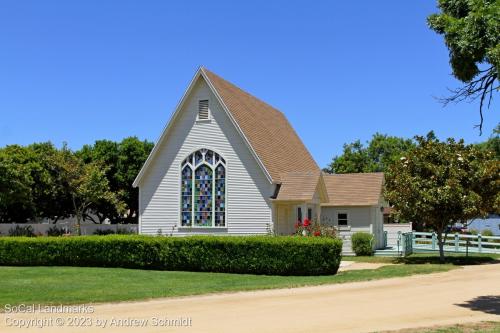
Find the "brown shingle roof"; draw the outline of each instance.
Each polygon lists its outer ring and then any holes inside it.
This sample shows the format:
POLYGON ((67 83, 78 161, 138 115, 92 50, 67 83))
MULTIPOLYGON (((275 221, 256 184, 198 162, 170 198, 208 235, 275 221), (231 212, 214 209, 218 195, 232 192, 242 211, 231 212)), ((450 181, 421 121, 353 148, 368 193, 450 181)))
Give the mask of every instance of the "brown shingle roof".
POLYGON ((320 181, 321 172, 319 170, 314 172, 291 172, 280 174, 281 184, 276 200, 285 201, 305 201, 312 200, 320 181))
POLYGON ((273 181, 280 182, 282 174, 290 172, 319 172, 319 167, 286 118, 283 113, 206 69, 201 68, 206 75, 246 137, 257 155, 270 175, 273 181))
POLYGON ((381 198, 384 179, 384 173, 354 173, 352 174, 324 174, 324 178, 330 202, 323 205, 328 206, 366 206, 377 205, 381 198))

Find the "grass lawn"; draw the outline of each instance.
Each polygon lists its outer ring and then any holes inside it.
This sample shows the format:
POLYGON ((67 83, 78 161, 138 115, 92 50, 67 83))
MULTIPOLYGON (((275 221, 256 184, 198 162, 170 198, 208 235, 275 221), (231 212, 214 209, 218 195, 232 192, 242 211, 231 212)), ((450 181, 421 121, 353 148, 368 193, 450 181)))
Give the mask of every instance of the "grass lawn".
POLYGON ((420 264, 422 265, 395 265, 382 267, 378 269, 341 272, 336 275, 326 276, 275 276, 211 273, 143 270, 114 268, 70 267, 0 267, 0 281, 2 281, 2 290, 0 294, 0 312, 6 304, 70 304, 96 302, 107 302, 190 295, 260 289, 283 288, 289 288, 310 285, 330 284, 363 281, 430 273, 442 272, 457 268, 451 265, 420 264))
POLYGON ((500 333, 500 322, 483 322, 470 324, 447 326, 428 328, 412 329, 393 331, 390 332, 397 333, 459 333, 500 333))
MULTIPOLYGON (((416 264, 439 264, 439 254, 421 254, 417 253, 404 258, 398 257, 386 257, 364 256, 345 256, 342 260, 359 262, 380 263, 393 263, 416 264)), ((495 261, 500 260, 500 254, 474 254, 466 257, 464 254, 459 254, 451 253, 445 255, 446 262, 449 264, 458 265, 472 265, 495 262, 495 261)))

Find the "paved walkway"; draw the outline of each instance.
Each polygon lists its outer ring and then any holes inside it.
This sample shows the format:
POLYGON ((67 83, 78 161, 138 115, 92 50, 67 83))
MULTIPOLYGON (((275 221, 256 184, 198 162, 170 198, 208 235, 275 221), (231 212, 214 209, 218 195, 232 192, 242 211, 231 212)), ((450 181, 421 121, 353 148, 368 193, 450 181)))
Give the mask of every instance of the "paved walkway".
POLYGON ((384 266, 393 265, 395 264, 390 263, 366 263, 362 262, 348 261, 342 260, 338 271, 364 270, 365 269, 377 269, 384 266))
POLYGON ((40 313, 18 315, 0 314, 0 332, 226 332, 367 332, 436 325, 443 325, 488 320, 500 320, 500 264, 470 266, 450 272, 374 281, 314 287, 248 292, 124 303, 96 305, 92 316, 92 326, 82 328, 68 327, 69 317, 88 317, 88 314, 64 316, 65 324, 59 328, 54 321, 49 328, 18 329, 6 326, 6 320, 23 319, 45 319, 50 317, 40 313), (163 327, 155 318, 191 318, 192 327, 163 327), (142 319, 144 327, 127 327, 131 322, 118 322, 117 319, 142 319), (97 319, 108 320, 106 329, 97 327, 97 319))

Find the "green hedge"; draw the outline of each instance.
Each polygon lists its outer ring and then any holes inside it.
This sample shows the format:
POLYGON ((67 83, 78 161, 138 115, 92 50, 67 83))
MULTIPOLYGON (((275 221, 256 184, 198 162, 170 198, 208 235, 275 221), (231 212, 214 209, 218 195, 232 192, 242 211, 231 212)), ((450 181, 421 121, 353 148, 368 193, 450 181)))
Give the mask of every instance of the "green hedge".
POLYGON ((228 237, 222 236, 159 237, 131 235, 112 235, 106 236, 55 237, 39 237, 35 238, 19 237, 0 237, 0 265, 23 266, 71 266, 116 267, 167 270, 216 272, 280 275, 311 275, 336 274, 340 263, 342 244, 341 240, 321 237, 261 236, 228 237))
POLYGON ((356 232, 351 236, 352 248, 356 255, 357 256, 369 256, 373 255, 373 235, 363 232, 356 232))

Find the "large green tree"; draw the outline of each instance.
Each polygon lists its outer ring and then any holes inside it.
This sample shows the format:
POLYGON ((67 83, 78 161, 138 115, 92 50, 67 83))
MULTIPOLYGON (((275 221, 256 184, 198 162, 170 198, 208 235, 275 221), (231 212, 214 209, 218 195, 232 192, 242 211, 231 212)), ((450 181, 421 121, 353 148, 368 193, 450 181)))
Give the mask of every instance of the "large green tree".
POLYGON ((19 222, 25 222, 29 219, 35 217, 35 207, 33 202, 32 191, 33 181, 31 175, 31 165, 35 159, 28 148, 15 145, 11 145, 0 149, 0 222, 4 223, 19 222))
POLYGON ((125 210, 125 206, 116 193, 111 191, 109 186, 109 182, 106 176, 107 167, 97 162, 84 163, 84 161, 65 147, 61 151, 53 156, 53 164, 61 176, 61 179, 71 200, 73 210, 72 215, 76 217, 77 221, 77 233, 80 234, 80 226, 85 217, 89 215, 89 212, 93 206, 100 202, 104 202, 113 207, 119 214, 123 214, 125 210))
POLYGON ((92 145, 85 145, 77 154, 86 163, 98 163, 107 167, 105 174, 111 189, 125 205, 126 215, 117 211, 115 205, 111 204, 106 200, 102 200, 93 204, 91 208, 92 213, 98 217, 100 224, 107 218, 113 223, 137 223, 138 209, 138 190, 132 187, 133 181, 137 175, 154 145, 153 143, 146 140, 142 141, 135 137, 128 137, 119 142, 115 142, 107 140, 98 140, 92 145))
POLYGON ((118 182, 123 192, 123 199, 126 204, 128 212, 125 221, 127 223, 137 223, 139 206, 138 205, 138 189, 132 187, 132 184, 146 160, 154 146, 154 143, 146 140, 142 141, 135 137, 129 137, 122 140, 119 145, 118 172, 116 176, 118 182))
MULTIPOLYGON (((98 140, 92 145, 84 145, 81 150, 76 152, 77 156, 81 158, 83 162, 87 164, 92 163, 97 163, 106 166, 105 175, 111 191, 117 194, 117 196, 122 200, 122 195, 120 185, 116 178, 118 171, 117 167, 118 163, 118 149, 119 143, 108 140, 98 140)), ((93 203, 91 209, 92 214, 85 215, 85 219, 91 220, 96 223, 103 223, 107 218, 113 223, 117 223, 121 220, 122 216, 116 209, 115 205, 106 200, 99 200, 93 203), (95 216, 98 220, 93 220, 95 216)))
POLYGON ((455 77, 464 84, 460 87, 452 91, 452 96, 443 99, 443 103, 456 102, 467 100, 471 101, 479 98, 480 102, 479 108, 480 118, 479 128, 481 132, 483 123, 483 107, 485 103, 489 106, 495 92, 498 92, 499 86, 500 54, 500 1, 496 0, 438 0, 438 6, 441 12, 429 16, 427 21, 430 28, 439 34, 443 35, 445 43, 449 50, 451 68, 455 77))
POLYGON ((407 151, 414 146, 413 140, 376 133, 368 143, 366 147, 358 140, 344 145, 342 155, 334 157, 332 161, 325 171, 332 173, 350 173, 373 172, 382 172, 386 170, 388 166, 398 159, 407 151))
POLYGON ((71 207, 69 197, 62 184, 59 173, 52 163, 53 156, 59 152, 52 144, 48 143, 38 143, 23 147, 16 145, 11 145, 0 149, 0 222, 25 222, 29 220, 41 219, 45 218, 56 221, 60 218, 68 217, 71 213, 71 207))
POLYGON ((441 261, 444 261, 444 242, 446 229, 456 223, 499 211, 500 201, 500 164, 494 157, 492 152, 483 150, 473 145, 465 145, 463 140, 456 142, 453 138, 441 143, 433 134, 426 137, 416 137, 418 145, 390 167, 386 173, 386 180, 385 197, 394 207, 397 215, 402 218, 422 225, 436 232, 439 246, 441 261))
MULTIPOLYGON (((130 137, 118 142, 103 140, 96 141, 94 145, 86 145, 76 153, 71 152, 66 146, 59 150, 50 143, 37 143, 26 146, 12 145, 0 148, 0 222, 26 222, 46 218, 55 222, 59 219, 71 216, 83 211, 82 219, 89 219, 101 224, 107 218, 113 223, 136 223, 138 214, 138 190, 131 187, 133 181, 153 147, 153 142, 141 141, 136 137, 130 137), (109 194, 97 196, 85 201, 84 209, 75 209, 76 174, 81 173, 81 175, 95 180, 99 175, 95 171, 96 167, 104 176, 107 184, 95 183, 106 188, 114 195, 113 199, 109 194), (72 177, 69 173, 72 169, 77 170, 72 177)), ((81 178, 78 182, 85 182, 81 178)))
POLYGON ((31 164, 32 194, 33 204, 35 208, 35 218, 44 218, 52 220, 55 224, 59 219, 69 217, 72 213, 71 198, 64 184, 60 171, 53 163, 54 159, 60 152, 51 142, 39 143, 32 144, 27 147, 36 160, 31 164))
POLYGON ((478 144, 478 148, 479 147, 484 150, 488 150, 492 151, 495 155, 497 160, 500 160, 500 125, 499 123, 495 129, 494 129, 492 134, 487 141, 478 144))

